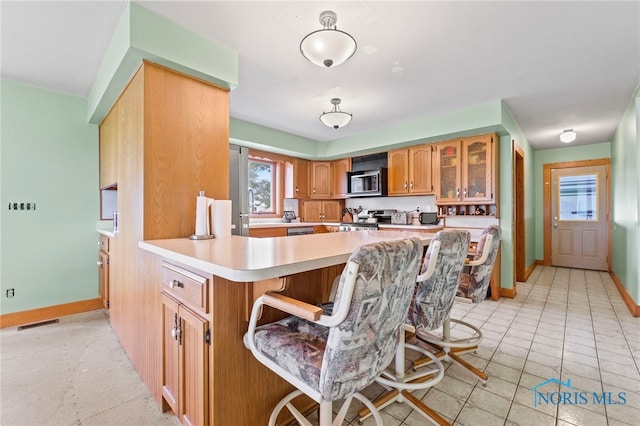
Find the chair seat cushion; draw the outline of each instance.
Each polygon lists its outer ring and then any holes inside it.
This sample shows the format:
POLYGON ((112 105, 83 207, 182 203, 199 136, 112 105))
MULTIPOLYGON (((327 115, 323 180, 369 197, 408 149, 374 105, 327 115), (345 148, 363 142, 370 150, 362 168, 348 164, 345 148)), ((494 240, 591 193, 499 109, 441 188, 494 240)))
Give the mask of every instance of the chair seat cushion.
POLYGON ((321 367, 329 331, 327 327, 319 326, 309 321, 294 316, 290 316, 279 321, 256 328, 255 339, 257 349, 272 361, 300 380, 317 389, 319 385, 321 367))

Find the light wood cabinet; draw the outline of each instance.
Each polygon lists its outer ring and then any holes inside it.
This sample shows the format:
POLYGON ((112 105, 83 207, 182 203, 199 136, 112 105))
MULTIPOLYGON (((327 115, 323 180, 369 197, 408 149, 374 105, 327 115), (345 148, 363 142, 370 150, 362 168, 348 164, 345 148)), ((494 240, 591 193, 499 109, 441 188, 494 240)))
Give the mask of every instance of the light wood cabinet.
POLYGON ((331 162, 323 162, 313 161, 311 164, 311 175, 310 198, 324 199, 331 198, 331 162))
POLYGON ((270 227, 268 228, 249 228, 249 236, 252 237, 264 238, 267 237, 276 237, 287 236, 287 227, 270 227))
POLYGON ((441 206, 451 206, 455 214, 473 214, 474 208, 456 207, 460 205, 469 206, 482 206, 485 214, 489 214, 488 206, 496 206, 496 168, 498 163, 496 159, 497 149, 494 143, 496 139, 495 134, 487 134, 456 140, 449 141, 436 144, 436 149, 434 157, 434 170, 436 194, 436 203, 441 206))
POLYGON ((442 203, 454 202, 461 201, 461 150, 460 141, 456 140, 436 144, 436 148, 434 165, 436 188, 436 201, 442 203))
POLYGON ((351 161, 349 157, 344 159, 331 161, 315 161, 311 162, 311 183, 310 198, 317 199, 326 199, 330 198, 343 199, 347 197, 347 172, 351 170, 351 161))
POLYGON ((287 161, 285 164, 285 194, 284 198, 301 198, 299 199, 309 198, 309 189, 310 185, 309 178, 311 161, 297 158, 292 158, 291 162, 287 161))
POLYGON ((211 277, 201 275, 168 263, 163 263, 161 292, 162 304, 162 360, 162 398, 184 425, 207 425, 209 416, 209 354, 211 342, 209 298, 211 277))
POLYGON ((419 145, 413 147, 402 149, 388 151, 388 195, 392 196, 405 195, 424 195, 433 193, 432 176, 432 145, 419 145))
POLYGON ((463 157, 462 168, 462 196, 464 201, 478 203, 494 201, 494 190, 492 176, 493 166, 493 147, 494 139, 492 135, 485 135, 472 138, 467 138, 462 141, 462 153, 463 157))
POLYGON ((164 329, 163 334, 163 354, 164 364, 162 394, 167 404, 178 417, 183 425, 208 425, 209 406, 208 401, 208 347, 207 340, 210 339, 209 322, 205 319, 197 315, 185 306, 165 293, 162 293, 162 304, 164 329))
POLYGON ((99 250, 98 251, 98 262, 97 260, 99 275, 99 296, 103 306, 105 309, 109 309, 109 291, 110 269, 110 240, 107 236, 100 234, 98 241, 99 250))
POLYGON ((101 189, 115 186, 117 183, 117 158, 118 124, 119 113, 117 103, 107 115, 100 126, 99 133, 99 185, 101 189))
POLYGON ((342 201, 334 200, 325 200, 321 201, 311 200, 303 200, 301 209, 302 213, 301 220, 305 222, 341 222, 342 201))
POLYGON ((145 61, 130 81, 118 100, 117 174, 118 192, 117 206, 120 216, 115 252, 111 254, 110 283, 110 323, 121 344, 158 404, 162 404, 163 345, 162 298, 157 284, 159 280, 150 271, 149 260, 139 248, 139 241, 145 240, 187 237, 194 233, 196 196, 201 189, 207 196, 216 199, 229 199, 229 156, 219 154, 229 150, 229 111, 228 90, 145 61))
POLYGON ((342 217, 342 208, 343 202, 335 200, 329 201, 325 200, 322 205, 323 215, 323 221, 328 222, 340 222, 342 217))
POLYGON ((331 184, 332 182, 331 198, 342 199, 346 198, 348 189, 347 184, 347 172, 351 171, 351 158, 344 158, 346 159, 336 160, 331 162, 331 184))

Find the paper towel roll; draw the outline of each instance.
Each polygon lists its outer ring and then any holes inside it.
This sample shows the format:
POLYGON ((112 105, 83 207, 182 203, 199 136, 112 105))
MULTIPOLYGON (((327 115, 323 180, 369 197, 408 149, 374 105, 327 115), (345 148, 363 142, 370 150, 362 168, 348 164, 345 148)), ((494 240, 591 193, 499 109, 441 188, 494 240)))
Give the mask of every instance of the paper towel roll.
POLYGON ((213 233, 216 238, 227 238, 231 237, 232 211, 232 200, 215 200, 212 207, 212 213, 213 233))
POLYGON ((208 212, 209 208, 209 199, 201 192, 199 196, 197 196, 196 201, 196 209, 195 232, 195 236, 202 236, 210 234, 209 225, 209 216, 208 212))

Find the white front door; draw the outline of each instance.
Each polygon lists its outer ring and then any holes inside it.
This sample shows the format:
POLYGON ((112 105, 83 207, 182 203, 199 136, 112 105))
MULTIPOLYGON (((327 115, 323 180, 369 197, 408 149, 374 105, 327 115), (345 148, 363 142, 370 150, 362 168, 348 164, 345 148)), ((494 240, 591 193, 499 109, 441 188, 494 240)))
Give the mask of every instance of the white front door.
POLYGON ((552 190, 551 199, 552 233, 551 244, 551 263, 555 266, 608 271, 607 255, 608 251, 608 228, 607 211, 608 190, 606 166, 580 167, 556 169, 551 169, 552 190))

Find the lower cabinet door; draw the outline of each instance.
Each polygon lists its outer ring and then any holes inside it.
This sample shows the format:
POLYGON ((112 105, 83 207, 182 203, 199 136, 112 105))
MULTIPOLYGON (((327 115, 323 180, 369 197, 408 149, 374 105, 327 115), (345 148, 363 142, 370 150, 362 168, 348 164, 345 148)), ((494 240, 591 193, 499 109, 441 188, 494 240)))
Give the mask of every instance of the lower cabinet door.
POLYGON ((162 394, 165 401, 174 414, 178 415, 179 381, 179 355, 180 345, 179 341, 180 319, 178 313, 178 302, 162 293, 163 331, 163 363, 162 394))
POLYGON ((181 368, 180 383, 181 394, 179 408, 181 422, 186 425, 208 425, 208 346, 205 341, 208 328, 208 322, 182 306, 179 306, 179 315, 182 321, 182 340, 179 355, 179 360, 181 368))
POLYGON ((206 341, 209 325, 208 321, 194 313, 185 306, 163 292, 162 296, 163 312, 163 379, 162 394, 166 403, 178 417, 183 425, 208 425, 208 345, 206 341))

